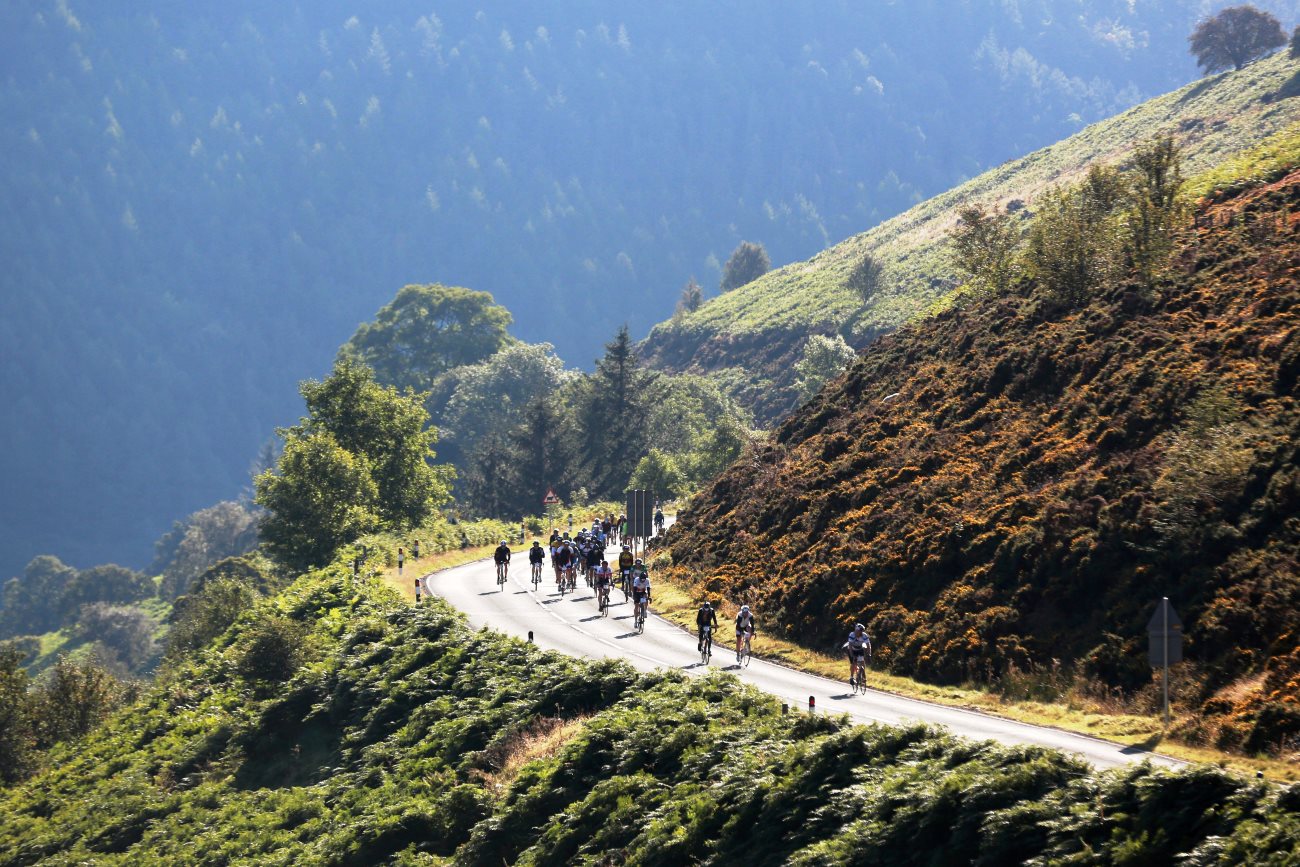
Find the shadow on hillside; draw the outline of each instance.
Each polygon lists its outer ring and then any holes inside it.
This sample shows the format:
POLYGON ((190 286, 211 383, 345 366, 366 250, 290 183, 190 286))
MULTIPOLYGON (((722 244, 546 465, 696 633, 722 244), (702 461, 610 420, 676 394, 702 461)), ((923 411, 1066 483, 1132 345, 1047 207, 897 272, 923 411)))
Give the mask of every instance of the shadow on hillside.
POLYGON ((1300 72, 1297 72, 1272 95, 1272 101, 1300 96, 1300 72))
POLYGON ((1182 96, 1178 101, 1184 103, 1191 101, 1200 95, 1214 83, 1218 79, 1218 75, 1212 77, 1204 78, 1182 96))
POLYGON ((340 740, 341 729, 332 724, 323 714, 304 722, 302 718, 311 712, 311 699, 319 698, 308 690, 289 696, 265 709, 255 728, 242 738, 246 757, 233 778, 234 787, 245 790, 313 785, 328 777, 341 759, 340 740))

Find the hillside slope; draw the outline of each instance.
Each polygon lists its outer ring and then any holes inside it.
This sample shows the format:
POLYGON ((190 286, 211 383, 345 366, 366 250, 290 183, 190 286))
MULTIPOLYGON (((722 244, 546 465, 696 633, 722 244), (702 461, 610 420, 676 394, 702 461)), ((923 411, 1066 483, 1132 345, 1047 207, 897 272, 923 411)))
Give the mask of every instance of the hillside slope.
POLYGON ((436 602, 413 609, 373 585, 355 589, 338 567, 308 577, 241 621, 230 633, 42 775, 0 794, 0 865, 192 863, 278 865, 468 864, 964 864, 1131 862, 1209 864, 1281 862, 1300 851, 1300 792, 1246 781, 1214 767, 1164 773, 1144 764, 1101 774, 1051 751, 964 742, 924 727, 855 727, 830 717, 781 712, 775 702, 722 675, 694 679, 678 672, 639 675, 626 665, 575 661, 487 631, 471 632, 462 618, 436 602), (271 635, 288 630, 306 637, 296 665, 275 664, 271 635))
POLYGON ((1300 732, 1300 638, 1294 613, 1300 609, 1300 410, 1295 397, 1300 368, 1300 171, 1205 206, 1185 234, 1172 277, 1151 296, 1135 285, 1117 285, 1080 308, 1052 314, 1033 289, 950 310, 876 341, 855 365, 783 424, 768 445, 724 474, 692 504, 669 536, 675 569, 706 578, 705 589, 756 604, 768 622, 806 642, 837 647, 847 623, 867 621, 880 642, 876 661, 891 670, 941 682, 999 679, 1012 672, 1080 662, 1081 672, 1107 688, 1137 689, 1147 683, 1145 622, 1162 594, 1171 597, 1188 630, 1183 707, 1208 714, 1187 723, 1222 746, 1277 750, 1300 732))
MULTIPOLYGON (((993 0, 791 4, 774 0, 716 0, 708 4, 503 3, 192 0, 142 0, 127 7, 90 0, 8 0, 0 5, 0 261, 0 398, 23 423, 0 427, 0 472, 13 494, 0 502, 0 581, 40 553, 56 553, 80 567, 107 561, 143 568, 150 544, 178 517, 238 494, 251 461, 276 427, 296 420, 296 382, 323 373, 335 348, 403 284, 439 282, 489 291, 516 314, 515 334, 528 342, 551 341, 569 362, 587 366, 623 321, 640 334, 668 314, 689 275, 713 285, 719 263, 741 238, 759 238, 780 262, 797 260, 987 168, 1175 86, 1193 73, 1184 37, 1203 10, 1203 0, 993 0)), ((1286 22, 1300 17, 1300 0, 1256 0, 1286 22)))
POLYGON ((686 370, 720 376, 754 411, 761 422, 773 422, 794 408, 798 399, 793 368, 810 333, 840 334, 859 351, 880 335, 933 310, 956 286, 943 247, 958 208, 965 203, 1007 204, 1016 200, 1031 206, 1036 195, 1053 184, 1069 181, 1096 161, 1121 162, 1134 145, 1161 131, 1173 131, 1182 146, 1189 174, 1204 170, 1300 119, 1300 64, 1281 53, 1240 70, 1204 79, 1091 126, 1066 140, 995 168, 864 233, 847 239, 809 260, 784 266, 745 286, 711 300, 694 312, 656 325, 640 349, 650 364, 665 370, 686 370), (883 267, 881 290, 864 302, 845 286, 852 267, 867 254, 883 267))

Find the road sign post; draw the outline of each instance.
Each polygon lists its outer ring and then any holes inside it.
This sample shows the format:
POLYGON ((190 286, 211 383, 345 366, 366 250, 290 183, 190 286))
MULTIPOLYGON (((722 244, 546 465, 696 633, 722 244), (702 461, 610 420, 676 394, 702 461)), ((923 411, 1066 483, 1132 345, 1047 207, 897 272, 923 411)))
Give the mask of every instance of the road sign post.
POLYGON ((627 534, 631 540, 632 547, 635 553, 638 539, 643 540, 650 537, 653 513, 651 506, 653 502, 653 492, 644 490, 630 490, 627 494, 627 534))
POLYGON ((1167 597, 1162 597, 1160 604, 1148 624, 1149 646, 1149 658, 1151 665, 1162 669, 1163 714, 1165 728, 1170 724, 1170 711, 1168 681, 1169 664, 1182 661, 1182 622, 1170 604, 1167 597))

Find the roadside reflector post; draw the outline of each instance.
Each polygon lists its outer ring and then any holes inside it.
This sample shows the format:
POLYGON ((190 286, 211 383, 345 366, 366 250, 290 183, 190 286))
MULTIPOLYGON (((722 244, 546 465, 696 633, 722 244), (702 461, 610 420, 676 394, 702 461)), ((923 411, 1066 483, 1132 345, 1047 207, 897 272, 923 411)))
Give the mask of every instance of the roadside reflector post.
POLYGON ((810 695, 808 701, 808 708, 810 712, 815 712, 816 708, 816 704, 815 697, 810 695))

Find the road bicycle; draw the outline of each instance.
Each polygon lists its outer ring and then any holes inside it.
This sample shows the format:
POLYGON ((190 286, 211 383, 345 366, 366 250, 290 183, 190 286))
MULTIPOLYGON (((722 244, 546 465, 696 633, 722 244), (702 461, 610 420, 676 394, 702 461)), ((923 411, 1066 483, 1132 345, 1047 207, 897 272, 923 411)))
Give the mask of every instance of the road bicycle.
POLYGON ((508 564, 504 562, 496 563, 497 567, 497 583, 499 587, 503 587, 506 582, 508 564))
POLYGON ((737 664, 741 666, 747 666, 752 658, 751 645, 752 631, 746 630, 743 635, 737 655, 737 664))
POLYGON ((701 663, 707 666, 711 658, 712 640, 712 633, 713 629, 711 625, 701 626, 701 637, 700 648, 701 663))
POLYGON ((601 616, 608 616, 609 596, 610 591, 608 583, 599 588, 598 593, 598 606, 601 616))
POLYGON ((851 673, 849 681, 849 685, 854 693, 865 693, 867 690, 866 677, 867 657, 863 656, 851 660, 851 673))
POLYGON ((531 564, 532 580, 535 592, 539 588, 542 576, 542 563, 536 562, 531 564))
POLYGON ((647 616, 648 602, 648 598, 644 597, 635 604, 635 628, 638 633, 643 633, 645 623, 647 616))

